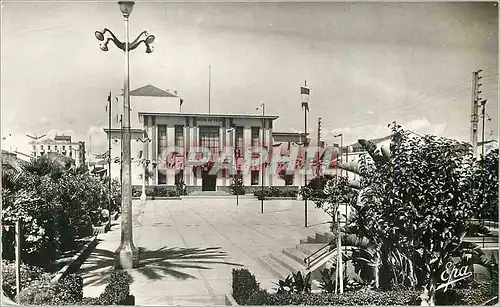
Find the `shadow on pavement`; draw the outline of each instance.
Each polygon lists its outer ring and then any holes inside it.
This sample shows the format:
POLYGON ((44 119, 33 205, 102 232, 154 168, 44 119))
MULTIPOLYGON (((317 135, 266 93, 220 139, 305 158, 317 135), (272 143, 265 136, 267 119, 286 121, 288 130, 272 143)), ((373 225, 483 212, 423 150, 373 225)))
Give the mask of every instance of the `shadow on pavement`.
MULTIPOLYGON (((173 247, 169 248, 165 247, 155 250, 149 250, 139 246, 139 265, 135 270, 150 280, 158 280, 170 276, 179 279, 194 279, 198 278, 182 270, 202 269, 206 270, 211 269, 210 264, 221 264, 233 266, 243 266, 240 264, 224 261, 227 256, 226 252, 222 251, 220 247, 196 248, 179 248, 173 247)), ((96 248, 80 270, 80 274, 84 277, 84 286, 93 285, 97 286, 106 284, 109 277, 109 273, 113 270, 114 264, 114 252, 96 248)))

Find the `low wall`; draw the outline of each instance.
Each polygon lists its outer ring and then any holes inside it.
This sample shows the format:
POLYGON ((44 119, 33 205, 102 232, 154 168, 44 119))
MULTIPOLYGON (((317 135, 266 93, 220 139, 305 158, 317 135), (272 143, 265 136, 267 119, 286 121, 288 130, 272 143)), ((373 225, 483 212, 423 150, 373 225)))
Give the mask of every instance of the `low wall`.
MULTIPOLYGON (((159 197, 164 196, 168 196, 167 193, 173 193, 177 190, 175 185, 147 185, 146 188, 146 195, 150 196, 154 194, 159 197)), ((253 194, 256 192, 261 191, 262 186, 258 185, 251 186, 244 186, 245 194, 253 194)), ((282 191, 290 191, 297 192, 299 187, 297 186, 272 186, 272 188, 282 191)), ((188 195, 193 193, 202 191, 202 186, 190 186, 186 186, 186 191, 188 195)), ((139 197, 142 192, 142 185, 133 185, 132 187, 133 197, 139 197)), ((230 186, 217 186, 217 191, 221 191, 226 192, 232 194, 230 186)), ((270 186, 264 186, 265 191, 269 190, 270 186)))

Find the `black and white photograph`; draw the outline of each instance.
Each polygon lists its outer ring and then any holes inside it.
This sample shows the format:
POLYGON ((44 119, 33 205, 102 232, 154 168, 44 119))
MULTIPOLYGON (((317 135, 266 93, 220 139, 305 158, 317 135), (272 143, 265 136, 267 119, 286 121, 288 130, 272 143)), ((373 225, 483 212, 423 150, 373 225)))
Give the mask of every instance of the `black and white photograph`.
POLYGON ((498 306, 499 81, 499 2, 380 2, 292 1, 112 0, 4 1, 0 1, 1 187, 1 306, 39 305, 218 306, 304 305, 319 306, 498 306))

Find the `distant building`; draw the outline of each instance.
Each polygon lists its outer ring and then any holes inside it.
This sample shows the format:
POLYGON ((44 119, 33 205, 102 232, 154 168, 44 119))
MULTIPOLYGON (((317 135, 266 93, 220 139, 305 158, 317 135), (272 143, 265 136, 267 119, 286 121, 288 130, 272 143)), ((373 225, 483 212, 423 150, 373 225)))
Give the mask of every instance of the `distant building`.
POLYGON ((56 135, 54 139, 46 138, 42 140, 29 142, 32 147, 32 157, 49 156, 53 156, 57 154, 68 158, 74 161, 77 167, 80 165, 85 163, 85 142, 81 141, 76 142, 72 141, 71 136, 61 135, 56 135))

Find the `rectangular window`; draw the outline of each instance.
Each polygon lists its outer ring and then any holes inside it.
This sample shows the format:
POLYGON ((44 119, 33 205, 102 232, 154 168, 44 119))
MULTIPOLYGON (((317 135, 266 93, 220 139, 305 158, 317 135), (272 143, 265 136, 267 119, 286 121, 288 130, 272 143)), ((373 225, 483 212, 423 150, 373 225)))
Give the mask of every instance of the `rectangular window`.
POLYGON ((167 128, 165 125, 161 125, 159 126, 158 127, 158 136, 157 140, 158 144, 158 155, 162 157, 162 153, 167 150, 167 128))
POLYGON ((184 146, 184 127, 180 125, 176 125, 175 128, 175 146, 183 148, 184 146))
POLYGON ((44 149, 43 145, 40 145, 40 149, 43 150, 44 150, 44 149))
POLYGON ((219 140, 220 140, 219 133, 220 132, 219 127, 207 126, 201 126, 199 132, 199 138, 200 136, 199 145, 201 147, 208 148, 211 152, 213 155, 214 153, 218 154, 220 149, 219 146, 220 145, 219 140))
POLYGON ((63 144, 62 148, 63 152, 65 150, 65 146, 63 144))
POLYGON ((47 146, 49 151, 51 150, 51 146, 49 145, 47 146))
POLYGON ((243 127, 240 126, 235 128, 235 132, 236 146, 237 149, 243 149, 244 145, 244 127, 243 127))
POLYGON ((251 146, 254 147, 259 147, 260 145, 260 128, 258 127, 251 127, 251 146))
POLYGON ((258 185, 259 183, 259 172, 258 170, 254 170, 252 171, 251 172, 251 185, 258 185))

